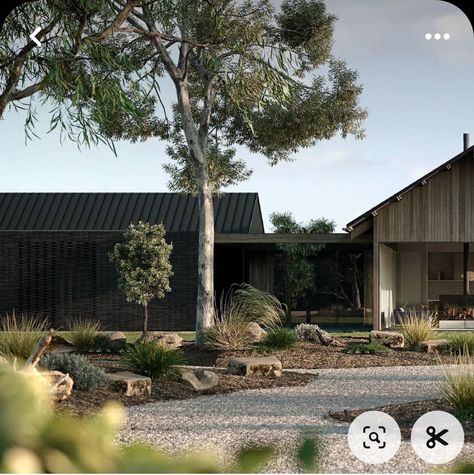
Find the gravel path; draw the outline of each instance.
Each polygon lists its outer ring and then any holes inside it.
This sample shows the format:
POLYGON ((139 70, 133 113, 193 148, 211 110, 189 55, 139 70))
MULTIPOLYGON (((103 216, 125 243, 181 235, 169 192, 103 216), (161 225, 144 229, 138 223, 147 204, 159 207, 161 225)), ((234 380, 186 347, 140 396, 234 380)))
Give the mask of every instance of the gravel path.
MULTIPOLYGON (((302 433, 320 433, 325 443, 321 469, 326 473, 357 472, 396 473, 439 472, 442 467, 426 464, 415 455, 409 441, 402 441, 402 446, 393 459, 382 465, 366 465, 352 455, 346 441, 347 425, 325 417, 330 410, 372 408, 383 405, 440 397, 437 388, 442 368, 435 366, 417 367, 395 367, 318 370, 303 370, 320 375, 318 379, 304 387, 280 388, 233 393, 224 395, 203 396, 194 399, 159 402, 127 408, 127 423, 120 437, 122 441, 142 440, 171 451, 178 451, 196 448, 212 450, 225 462, 229 461, 234 450, 240 445, 252 442, 262 444, 273 444, 279 447, 279 456, 266 471, 285 472, 298 471, 293 457, 295 445, 302 433)), ((466 444, 460 457, 474 459, 474 444, 466 444)))

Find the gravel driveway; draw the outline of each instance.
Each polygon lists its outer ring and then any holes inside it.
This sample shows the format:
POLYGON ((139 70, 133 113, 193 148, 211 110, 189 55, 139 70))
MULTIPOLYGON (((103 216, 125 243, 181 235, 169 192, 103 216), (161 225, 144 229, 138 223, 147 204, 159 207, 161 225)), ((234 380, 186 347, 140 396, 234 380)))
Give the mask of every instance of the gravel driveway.
MULTIPOLYGON (((414 454, 409 441, 402 441, 402 446, 393 459, 382 465, 368 465, 361 462, 351 454, 346 441, 347 425, 325 417, 329 410, 366 408, 438 397, 437 383, 442 369, 436 366, 407 367, 366 368, 319 370, 303 370, 319 374, 319 378, 304 387, 280 388, 232 393, 224 395, 202 396, 194 399, 159 402, 128 408, 126 425, 120 437, 122 441, 142 440, 171 451, 197 448, 212 450, 226 462, 238 446, 250 442, 276 445, 279 449, 279 457, 265 470, 281 472, 298 471, 293 456, 296 443, 301 434, 319 432, 326 442, 321 467, 324 473, 343 472, 409 473, 418 472, 440 472, 440 466, 426 464, 414 454)), ((466 444, 460 457, 474 459, 474 444, 466 444)))

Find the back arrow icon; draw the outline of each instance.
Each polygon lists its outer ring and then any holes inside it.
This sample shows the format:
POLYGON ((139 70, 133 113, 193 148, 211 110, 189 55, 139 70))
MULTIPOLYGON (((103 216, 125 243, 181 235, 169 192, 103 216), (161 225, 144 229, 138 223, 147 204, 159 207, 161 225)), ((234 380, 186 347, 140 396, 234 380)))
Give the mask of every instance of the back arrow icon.
POLYGON ((29 36, 32 41, 36 43, 37 46, 41 46, 41 42, 36 38, 36 36, 42 29, 41 27, 37 27, 31 35, 29 36))

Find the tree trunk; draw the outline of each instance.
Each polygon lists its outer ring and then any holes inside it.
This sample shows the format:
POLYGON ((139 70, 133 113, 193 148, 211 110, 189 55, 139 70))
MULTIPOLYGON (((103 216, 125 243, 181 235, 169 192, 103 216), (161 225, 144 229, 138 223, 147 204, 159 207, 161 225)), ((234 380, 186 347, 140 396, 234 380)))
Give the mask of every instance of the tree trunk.
POLYGON ((143 329, 143 337, 147 335, 148 331, 148 304, 144 304, 144 310, 143 329))
POLYGON ((352 255, 350 256, 352 263, 352 267, 351 271, 352 275, 353 299, 353 305, 355 310, 359 310, 361 307, 360 291, 358 282, 357 263, 358 255, 352 255))
POLYGON ((204 331, 212 326, 214 307, 214 213, 212 191, 209 184, 207 168, 201 169, 199 200, 199 231, 198 254, 198 286, 196 312, 196 345, 200 345, 204 344, 204 331))

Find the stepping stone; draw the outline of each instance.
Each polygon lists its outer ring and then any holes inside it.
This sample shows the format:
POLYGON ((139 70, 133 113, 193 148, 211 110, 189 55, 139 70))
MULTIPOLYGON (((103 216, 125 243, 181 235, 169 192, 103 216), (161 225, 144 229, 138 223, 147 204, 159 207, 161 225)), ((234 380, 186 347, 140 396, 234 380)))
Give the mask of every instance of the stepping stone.
POLYGON ((273 356, 268 356, 266 357, 239 357, 230 359, 227 367, 227 371, 229 374, 233 374, 250 377, 256 377, 277 378, 282 376, 282 365, 280 360, 273 356))
POLYGON ((129 397, 134 396, 142 397, 151 395, 151 378, 125 371, 126 372, 110 373, 106 373, 111 383, 111 387, 129 397))
POLYGON ((423 351, 425 351, 429 353, 432 353, 436 351, 441 352, 445 352, 449 351, 450 347, 448 340, 444 339, 438 339, 436 340, 429 340, 421 343, 421 347, 423 351))
POLYGON ((369 340, 370 342, 382 344, 390 348, 403 348, 405 343, 404 337, 401 333, 393 331, 380 331, 372 330, 369 335, 369 340))
POLYGON ((203 391, 215 387, 218 383, 219 379, 217 374, 208 370, 199 369, 195 370, 184 370, 180 376, 182 381, 187 385, 198 391, 203 391))

